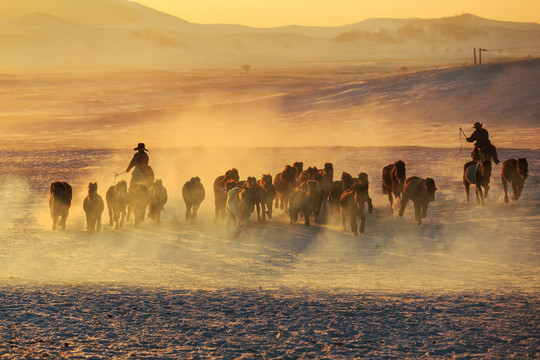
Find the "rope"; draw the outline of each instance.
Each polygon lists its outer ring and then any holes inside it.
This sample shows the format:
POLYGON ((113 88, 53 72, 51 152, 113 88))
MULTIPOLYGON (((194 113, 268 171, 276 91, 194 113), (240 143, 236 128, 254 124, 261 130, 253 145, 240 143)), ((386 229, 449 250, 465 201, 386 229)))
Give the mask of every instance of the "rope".
POLYGON ((116 184, 117 177, 121 175, 126 173, 126 171, 125 171, 121 173, 116 173, 115 171, 114 184, 115 186, 116 184))
POLYGON ((458 153, 457 153, 455 157, 455 158, 457 164, 457 157, 461 154, 463 145, 462 140, 462 132, 465 137, 465 135, 460 126, 459 130, 458 135, 460 142, 460 149, 458 153))

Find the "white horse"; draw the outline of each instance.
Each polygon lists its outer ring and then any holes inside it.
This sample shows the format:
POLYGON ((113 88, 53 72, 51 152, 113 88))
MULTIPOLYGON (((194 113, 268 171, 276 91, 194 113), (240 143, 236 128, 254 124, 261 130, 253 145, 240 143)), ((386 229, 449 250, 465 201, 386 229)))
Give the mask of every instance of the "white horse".
POLYGON ((254 195, 250 189, 245 189, 236 187, 227 192, 226 211, 226 229, 228 230, 232 221, 236 227, 235 233, 235 237, 239 236, 241 232, 241 228, 247 223, 252 212, 254 211, 255 199, 254 195))

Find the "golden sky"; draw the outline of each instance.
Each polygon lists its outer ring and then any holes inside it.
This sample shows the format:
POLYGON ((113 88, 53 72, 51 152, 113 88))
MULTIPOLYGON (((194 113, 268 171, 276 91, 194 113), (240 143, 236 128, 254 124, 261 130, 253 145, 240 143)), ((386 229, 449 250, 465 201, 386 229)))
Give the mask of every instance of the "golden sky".
POLYGON ((439 18, 469 13, 482 17, 496 20, 540 23, 540 0, 377 0, 133 0, 144 5, 173 15, 190 22, 206 24, 215 23, 237 24, 258 27, 271 27, 287 25, 326 26, 334 26, 350 24, 374 17, 403 18, 439 18))

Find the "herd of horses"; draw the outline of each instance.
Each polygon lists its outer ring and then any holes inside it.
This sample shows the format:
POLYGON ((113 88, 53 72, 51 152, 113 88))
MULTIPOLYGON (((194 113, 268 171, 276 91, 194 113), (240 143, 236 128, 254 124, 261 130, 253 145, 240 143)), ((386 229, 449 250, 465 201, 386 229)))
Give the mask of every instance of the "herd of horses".
MULTIPOLYGON (((241 181, 237 168, 232 168, 216 178, 213 184, 215 219, 224 219, 226 229, 235 226, 234 235, 238 237, 256 209, 257 222, 264 222, 272 217, 274 207, 288 214, 291 226, 302 217, 306 226, 310 226, 310 219, 317 219, 323 208, 332 213, 341 215, 341 227, 346 231, 346 220, 350 218, 350 229, 355 236, 364 232, 366 220, 365 209, 372 214, 373 206, 369 193, 368 174, 360 172, 355 178, 349 172, 342 172, 340 180, 334 180, 333 163, 326 163, 322 169, 311 167, 304 169, 302 162, 296 162, 292 165, 286 165, 282 171, 274 176, 265 173, 258 181, 254 176, 241 181)), ((134 227, 145 220, 147 209, 149 218, 160 225, 160 215, 168 198, 167 192, 160 179, 154 179, 153 171, 138 172, 135 168, 129 185, 123 180, 110 187, 106 193, 106 201, 109 217, 109 225, 119 229, 134 213, 134 227), (145 173, 152 176, 141 176, 145 173)), ((427 215, 428 204, 435 199, 436 186, 433 178, 407 177, 405 163, 399 160, 382 168, 382 193, 387 194, 391 208, 396 199, 400 199, 398 213, 402 217, 409 201, 413 201, 416 221, 419 226, 427 215)), ((470 161, 464 165, 463 178, 468 203, 470 184, 476 185, 476 197, 479 204, 484 205, 484 199, 488 194, 492 168, 491 161, 470 161)), ((68 183, 59 181, 51 183, 49 204, 54 230, 59 226, 64 230, 72 198, 72 188, 68 183)), ((519 199, 528 173, 528 164, 525 158, 507 160, 502 164, 501 176, 506 202, 508 202, 508 183, 512 187, 513 199, 519 199)), ((88 192, 83 204, 89 233, 100 231, 102 214, 105 207, 103 199, 97 192, 97 183, 89 183, 88 192)), ((206 194, 199 177, 193 177, 183 185, 182 194, 186 208, 185 219, 190 222, 197 218, 197 212, 206 194)))

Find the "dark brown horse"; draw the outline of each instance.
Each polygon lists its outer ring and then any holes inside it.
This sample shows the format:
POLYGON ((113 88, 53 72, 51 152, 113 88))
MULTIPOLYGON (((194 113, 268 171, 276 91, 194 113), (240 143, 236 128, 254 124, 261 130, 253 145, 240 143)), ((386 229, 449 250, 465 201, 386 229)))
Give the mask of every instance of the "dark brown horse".
POLYGON ((104 210, 104 203, 102 198, 97 192, 98 187, 97 182, 90 182, 88 188, 88 194, 84 200, 83 204, 83 208, 86 215, 87 227, 87 231, 90 235, 94 232, 99 232, 101 229, 101 217, 104 210))
POLYGON ((484 198, 488 196, 489 186, 492 169, 491 161, 483 161, 473 161, 469 162, 464 165, 463 180, 464 185, 466 190, 467 202, 469 202, 469 192, 470 184, 476 184, 476 198, 479 204, 484 205, 484 198))
POLYGON ((69 213, 69 209, 71 204, 72 198, 72 187, 66 182, 60 182, 56 181, 56 182, 51 183, 50 192, 49 205, 51 216, 53 220, 52 230, 56 230, 57 225, 61 226, 64 231, 66 228, 66 220, 69 213))
POLYGON ((342 193, 346 190, 350 189, 354 183, 353 177, 349 173, 344 171, 341 176, 341 180, 335 181, 333 183, 330 191, 328 196, 328 200, 329 208, 333 211, 337 212, 339 209, 339 203, 342 193))
POLYGON ((266 221, 266 215, 270 219, 272 218, 273 202, 276 195, 276 191, 273 184, 273 180, 272 175, 268 174, 264 174, 261 179, 256 182, 259 188, 259 193, 257 207, 258 217, 261 211, 261 218, 263 222, 266 221))
POLYGON ((123 226, 125 221, 128 198, 127 184, 125 180, 120 180, 116 185, 109 187, 106 193, 106 201, 108 210, 109 218, 109 225, 112 226, 114 225, 116 229, 123 226))
POLYGON ((225 210, 226 206, 227 196, 227 192, 234 187, 239 180, 239 171, 235 168, 226 171, 225 175, 218 176, 215 180, 213 184, 213 188, 215 200, 215 219, 224 218, 226 214, 225 210))
POLYGON ((365 205, 369 198, 368 194, 368 190, 363 184, 358 183, 353 185, 350 189, 344 191, 341 196, 340 201, 342 224, 343 231, 346 231, 346 217, 349 216, 351 221, 351 230, 354 235, 359 235, 359 232, 363 234, 365 227, 365 220, 366 220, 364 211, 365 205), (358 227, 357 219, 360 218, 360 226, 358 227))
POLYGON ((507 191, 508 186, 507 184, 509 181, 512 187, 513 194, 512 198, 515 200, 519 199, 520 196, 523 189, 524 183, 528 176, 528 164, 526 158, 520 158, 518 159, 509 159, 504 162, 501 169, 501 175, 505 197, 505 203, 509 202, 507 191))
POLYGON ((409 200, 413 201, 415 209, 415 219, 418 225, 421 225, 421 219, 427 217, 427 210, 429 203, 435 199, 435 193, 437 189, 433 178, 428 178, 424 179, 414 176, 407 179, 404 184, 403 197, 399 213, 399 216, 403 216, 405 208, 409 200))
POLYGON ((388 198, 391 206, 393 205, 393 199, 392 195, 396 198, 400 198, 403 192, 406 175, 406 170, 405 163, 400 160, 392 164, 390 164, 384 167, 382 171, 382 188, 383 194, 388 194, 388 198))
POLYGON ((189 181, 185 183, 182 189, 182 194, 186 207, 185 220, 195 220, 197 217, 197 211, 205 197, 205 190, 203 185, 199 177, 192 177, 189 181))
POLYGON ((289 196, 291 191, 295 188, 297 183, 296 176, 297 171, 295 167, 288 165, 286 165, 284 169, 281 173, 276 174, 273 185, 276 191, 275 208, 288 209, 289 196))
POLYGON ((162 224, 161 223, 161 212, 167 202, 168 198, 168 194, 166 189, 163 185, 161 179, 156 179, 150 191, 150 198, 148 216, 151 219, 158 225, 162 224))

